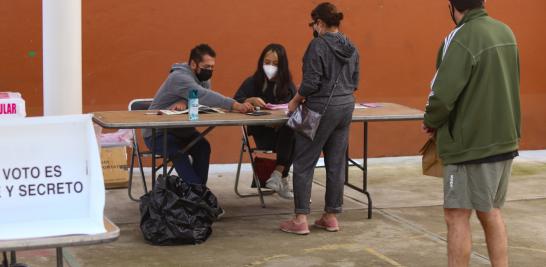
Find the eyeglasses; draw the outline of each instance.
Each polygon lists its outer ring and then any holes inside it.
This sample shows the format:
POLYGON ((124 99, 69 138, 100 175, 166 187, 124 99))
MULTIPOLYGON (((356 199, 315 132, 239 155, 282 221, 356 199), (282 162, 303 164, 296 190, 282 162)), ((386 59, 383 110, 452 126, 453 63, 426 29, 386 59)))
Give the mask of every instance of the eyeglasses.
POLYGON ((313 21, 308 24, 310 26, 308 27, 313 27, 317 22, 318 21, 313 21))

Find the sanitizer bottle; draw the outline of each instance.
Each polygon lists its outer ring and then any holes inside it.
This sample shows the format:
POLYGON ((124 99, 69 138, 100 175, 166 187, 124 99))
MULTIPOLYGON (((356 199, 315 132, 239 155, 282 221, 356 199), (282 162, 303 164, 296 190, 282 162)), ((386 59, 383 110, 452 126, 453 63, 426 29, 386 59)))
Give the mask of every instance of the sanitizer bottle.
POLYGON ((199 109, 199 105, 198 92, 196 89, 192 89, 189 93, 188 102, 188 106, 189 110, 188 115, 189 113, 189 120, 193 121, 199 119, 199 113, 198 115, 199 109))

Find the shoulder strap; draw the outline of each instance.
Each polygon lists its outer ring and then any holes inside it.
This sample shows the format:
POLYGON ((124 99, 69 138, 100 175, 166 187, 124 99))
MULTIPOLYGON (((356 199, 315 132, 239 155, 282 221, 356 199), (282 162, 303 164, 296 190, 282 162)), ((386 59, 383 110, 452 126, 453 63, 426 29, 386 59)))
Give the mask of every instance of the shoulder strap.
POLYGON ((338 74, 334 84, 332 87, 327 103, 324 108, 321 114, 324 114, 326 111, 331 101, 333 94, 334 90, 337 86, 339 81, 340 76, 344 69, 347 64, 348 63, 344 63, 339 73, 338 74))
MULTIPOLYGON (((333 96, 334 89, 337 87, 341 74, 348 63, 347 62, 343 62, 342 64, 342 68, 340 70, 332 87, 327 103, 323 109, 321 115, 325 113, 330 103, 333 96)), ((320 40, 321 38, 323 42, 325 42, 328 48, 334 53, 336 52, 326 43, 326 40, 324 40, 322 36, 319 36, 320 40)))

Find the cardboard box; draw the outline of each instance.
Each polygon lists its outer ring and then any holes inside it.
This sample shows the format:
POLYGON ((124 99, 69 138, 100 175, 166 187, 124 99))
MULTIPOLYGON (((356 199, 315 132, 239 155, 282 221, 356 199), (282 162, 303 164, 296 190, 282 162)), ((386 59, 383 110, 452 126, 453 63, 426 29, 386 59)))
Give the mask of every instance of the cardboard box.
POLYGON ((104 179, 106 189, 122 188, 126 188, 128 185, 128 175, 127 156, 127 152, 126 147, 102 147, 101 150, 101 160, 104 179))

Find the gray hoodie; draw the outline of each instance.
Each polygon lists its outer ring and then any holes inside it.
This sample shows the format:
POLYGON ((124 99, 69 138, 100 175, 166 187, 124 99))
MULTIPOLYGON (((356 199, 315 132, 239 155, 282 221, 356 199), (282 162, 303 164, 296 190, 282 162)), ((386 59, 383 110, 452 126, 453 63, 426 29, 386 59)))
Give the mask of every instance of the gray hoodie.
POLYGON ((330 105, 341 105, 355 102, 353 94, 357 87, 359 82, 359 54, 357 49, 349 40, 346 36, 339 32, 337 33, 327 33, 313 39, 306 50, 303 60, 303 79, 299 91, 300 95, 304 96, 309 103, 326 103, 336 79, 344 64, 346 65, 340 75, 338 85, 334 90, 330 105))
MULTIPOLYGON (((170 73, 157 92, 149 109, 152 110, 167 109, 172 105, 182 100, 188 100, 189 90, 194 89, 198 90, 199 104, 214 107, 219 107, 224 109, 231 110, 232 106, 235 101, 231 98, 226 97, 210 89, 210 81, 200 82, 187 63, 177 63, 172 66, 170 73)), ((147 137, 151 136, 151 130, 143 130, 143 136, 147 137)))

